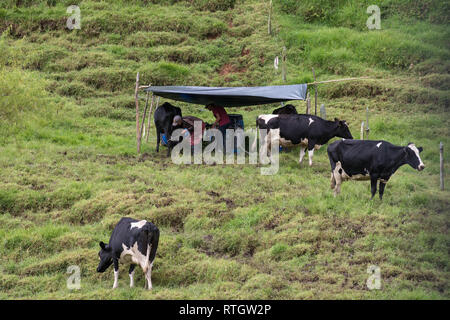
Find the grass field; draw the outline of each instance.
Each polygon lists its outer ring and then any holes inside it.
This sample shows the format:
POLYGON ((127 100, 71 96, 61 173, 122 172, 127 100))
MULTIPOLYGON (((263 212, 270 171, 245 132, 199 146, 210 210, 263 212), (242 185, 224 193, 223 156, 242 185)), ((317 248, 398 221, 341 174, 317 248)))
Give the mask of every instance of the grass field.
MULTIPOLYGON (((432 0, 274 1, 273 34, 267 35, 268 1, 244 0, 77 1, 81 11, 81 30, 65 29, 68 1, 8 0, 0 3, 0 220, 0 299, 450 299, 449 256, 450 191, 439 190, 439 141, 443 142, 448 155, 450 117, 449 2, 432 0), (282 84, 281 73, 273 68, 273 61, 285 45, 287 49, 287 84, 310 82, 314 66, 319 81, 354 76, 369 76, 370 80, 319 85, 319 104, 326 104, 328 118, 346 119, 356 139, 367 106, 370 111, 370 139, 383 139, 402 146, 411 141, 424 148, 421 156, 427 168, 420 173, 405 165, 389 181, 383 200, 370 200, 370 182, 345 182, 340 196, 335 199, 329 185, 329 165, 325 146, 314 154, 314 165, 298 164, 299 148, 280 154, 280 170, 275 176, 262 176, 258 165, 174 165, 164 152, 155 153, 156 137, 152 130, 148 144, 143 142, 141 155, 136 155, 134 96, 135 73, 140 71, 142 84, 166 85, 247 86, 282 84), (115 224, 125 215, 154 222, 161 230, 160 244, 153 268, 153 291, 145 292, 142 272, 136 271, 136 288, 128 288, 128 267, 121 267, 119 288, 112 291, 113 271, 97 274, 99 241, 107 241, 115 224), (371 3, 381 6, 381 30, 366 30, 367 8, 371 3), (81 267, 81 290, 67 289, 67 268, 73 264, 81 267), (366 285, 369 265, 381 267, 381 290, 369 290, 366 285)), ((257 114, 270 113, 278 104, 227 110, 243 115, 246 128, 254 127, 257 114)), ((174 103, 182 108, 184 115, 194 115, 212 123, 213 115, 202 106, 174 103)), ((305 110, 305 102, 294 102, 300 112, 305 110)))

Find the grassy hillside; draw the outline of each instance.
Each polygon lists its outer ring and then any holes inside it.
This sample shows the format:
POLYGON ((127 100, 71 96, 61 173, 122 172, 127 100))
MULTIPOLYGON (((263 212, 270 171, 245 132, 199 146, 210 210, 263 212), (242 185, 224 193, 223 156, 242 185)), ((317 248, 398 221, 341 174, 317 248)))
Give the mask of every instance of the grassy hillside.
MULTIPOLYGON (((0 299, 328 299, 332 298, 407 299, 449 299, 449 191, 439 191, 439 141, 444 142, 447 154, 449 140, 449 2, 432 0, 323 1, 274 1, 273 34, 267 35, 268 1, 236 0, 192 0, 78 1, 82 17, 80 30, 66 30, 67 8, 73 1, 6 0, 0 4, 0 236, 0 299), (420 173, 405 165, 390 179, 382 202, 377 198, 371 201, 369 182, 344 182, 341 195, 335 199, 329 186, 329 165, 325 147, 315 153, 314 166, 298 165, 298 148, 280 155, 280 173, 264 177, 255 165, 174 165, 163 153, 155 154, 155 132, 142 147, 142 156, 135 153, 134 80, 139 70, 142 84, 228 86, 282 84, 280 71, 273 68, 273 57, 280 56, 284 45, 287 49, 287 83, 311 82, 313 66, 319 80, 368 75, 371 80, 319 85, 319 104, 325 103, 328 117, 346 119, 356 138, 367 107, 371 110, 370 137, 404 145, 411 141, 425 148, 421 155, 427 169, 420 173), (143 275, 137 270, 137 288, 128 288, 127 267, 121 267, 119 289, 112 291, 113 271, 96 274, 98 241, 107 241, 114 226, 123 215, 153 221, 161 230, 160 245, 154 265, 152 293, 143 290, 143 275), (382 13, 381 30, 366 30, 367 6, 377 3, 382 13), (377 265, 381 268, 382 289, 370 291, 366 285, 368 265, 377 265), (81 290, 66 289, 67 266, 81 266, 81 290)), ((278 104, 228 110, 243 115, 246 128, 253 127, 256 115, 271 112, 278 104)), ((178 103, 185 115, 192 114, 212 123, 213 115, 201 106, 178 103)), ((303 113, 305 102, 294 102, 303 113)))

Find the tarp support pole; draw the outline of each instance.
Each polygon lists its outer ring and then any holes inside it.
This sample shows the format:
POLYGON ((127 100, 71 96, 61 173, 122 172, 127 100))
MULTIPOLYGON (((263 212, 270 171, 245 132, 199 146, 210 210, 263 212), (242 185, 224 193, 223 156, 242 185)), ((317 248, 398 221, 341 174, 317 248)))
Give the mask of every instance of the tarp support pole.
MULTIPOLYGON (((142 135, 145 124, 146 114, 148 108, 149 92, 147 91, 146 97, 146 101, 144 111, 142 122, 142 124, 140 130, 140 138, 142 138, 142 135)), ((139 151, 140 149, 141 139, 139 139, 139 151)))
MULTIPOLYGON (((317 93, 318 95, 317 90, 317 84, 314 85, 315 91, 315 114, 317 117, 317 93)), ((316 82, 316 76, 314 68, 312 68, 312 70, 314 78, 314 82, 316 82)))
POLYGON ((150 132, 151 118, 153 109, 154 99, 155 97, 152 91, 152 96, 151 101, 149 114, 147 126, 147 133, 146 142, 148 142, 150 132))

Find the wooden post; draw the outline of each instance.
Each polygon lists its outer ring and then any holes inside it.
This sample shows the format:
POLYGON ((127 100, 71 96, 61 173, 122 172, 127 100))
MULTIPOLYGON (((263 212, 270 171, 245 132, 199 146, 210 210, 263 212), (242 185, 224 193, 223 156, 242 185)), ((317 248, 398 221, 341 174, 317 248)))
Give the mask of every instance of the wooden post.
POLYGON ((440 189, 443 190, 444 190, 444 161, 443 148, 443 144, 444 143, 440 142, 440 177, 440 189))
POLYGON ((147 132, 146 142, 148 142, 150 132, 151 118, 152 112, 153 110, 154 100, 155 97, 152 92, 152 97, 151 102, 149 114, 147 128, 148 134, 147 132))
POLYGON ((364 140, 364 121, 362 121, 361 125, 360 136, 360 140, 364 140))
POLYGON ((366 138, 370 137, 369 136, 370 129, 369 124, 369 110, 367 106, 366 109, 366 130, 365 128, 366 134, 366 138))
MULTIPOLYGON (((146 100, 144 111, 142 122, 142 124, 140 130, 140 137, 142 137, 143 131, 145 125, 146 113, 148 108, 149 92, 150 91, 147 91, 146 100)), ((141 143, 141 139, 139 139, 139 144, 141 143)), ((140 149, 140 144, 139 146, 139 151, 140 149)))
POLYGON ((320 116, 324 119, 326 120, 326 112, 325 105, 323 104, 321 104, 320 111, 320 116))
MULTIPOLYGON (((317 84, 314 85, 315 91, 315 115, 317 115, 317 84)), ((314 78, 314 82, 316 82, 316 76, 314 68, 312 68, 312 70, 314 78)))
POLYGON ((282 80, 285 81, 286 81, 286 52, 287 50, 285 46, 283 47, 282 56, 282 80))
POLYGON ((270 0, 269 8, 268 25, 268 34, 271 35, 272 33, 271 23, 272 13, 272 0, 270 0))
POLYGON ((139 113, 138 92, 139 88, 139 73, 138 71, 136 78, 135 98, 136 110, 136 130, 137 148, 137 152, 140 153, 140 139, 141 141, 139 126, 140 128, 139 113))
POLYGON ((307 95, 306 104, 306 114, 310 114, 311 106, 310 95, 308 91, 307 95))

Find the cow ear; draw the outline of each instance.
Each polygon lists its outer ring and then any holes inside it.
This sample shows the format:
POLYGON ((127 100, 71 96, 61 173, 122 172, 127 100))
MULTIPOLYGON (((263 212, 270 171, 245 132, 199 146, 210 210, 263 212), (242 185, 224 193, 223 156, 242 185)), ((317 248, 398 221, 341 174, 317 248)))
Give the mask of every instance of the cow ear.
POLYGON ((339 122, 339 119, 338 118, 334 118, 335 123, 336 122, 339 122))
POLYGON ((419 153, 423 151, 423 147, 418 147, 418 149, 419 153))
POLYGON ((106 246, 105 246, 104 242, 100 241, 99 246, 100 244, 100 247, 104 250, 106 250, 106 246))

